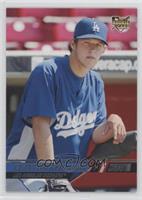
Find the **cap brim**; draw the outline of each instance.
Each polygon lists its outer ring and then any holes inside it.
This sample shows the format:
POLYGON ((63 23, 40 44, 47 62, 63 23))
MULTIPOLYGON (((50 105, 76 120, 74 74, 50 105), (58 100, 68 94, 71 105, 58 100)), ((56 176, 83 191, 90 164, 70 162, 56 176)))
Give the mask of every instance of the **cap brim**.
POLYGON ((88 35, 84 35, 80 36, 74 38, 77 39, 98 39, 102 41, 107 45, 109 44, 103 39, 103 38, 96 35, 90 34, 86 34, 88 35))

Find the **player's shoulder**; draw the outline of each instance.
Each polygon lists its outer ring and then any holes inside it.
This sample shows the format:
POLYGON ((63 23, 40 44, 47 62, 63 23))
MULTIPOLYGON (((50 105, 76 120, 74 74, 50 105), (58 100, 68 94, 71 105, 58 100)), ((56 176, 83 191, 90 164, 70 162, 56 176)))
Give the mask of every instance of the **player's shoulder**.
POLYGON ((53 57, 48 59, 47 59, 43 61, 36 66, 34 70, 36 74, 37 73, 43 73, 41 72, 47 73, 51 75, 56 73, 59 68, 64 61, 64 57, 53 57))
POLYGON ((96 70, 90 70, 90 75, 92 79, 98 82, 103 82, 103 80, 100 73, 95 71, 96 70))
POLYGON ((104 90, 104 82, 102 78, 100 73, 95 71, 96 70, 91 70, 90 73, 92 85, 94 85, 97 95, 98 96, 100 92, 100 91, 104 90))

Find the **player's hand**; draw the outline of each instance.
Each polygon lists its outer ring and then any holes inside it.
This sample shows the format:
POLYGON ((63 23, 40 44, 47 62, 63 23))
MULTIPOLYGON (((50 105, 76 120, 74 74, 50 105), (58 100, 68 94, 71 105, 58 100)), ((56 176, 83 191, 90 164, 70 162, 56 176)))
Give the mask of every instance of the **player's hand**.
POLYGON ((108 118, 106 123, 105 128, 104 134, 110 134, 108 135, 112 134, 113 140, 113 144, 116 144, 123 143, 124 139, 125 141, 126 133, 126 129, 124 124, 121 118, 116 114, 111 114, 108 118))

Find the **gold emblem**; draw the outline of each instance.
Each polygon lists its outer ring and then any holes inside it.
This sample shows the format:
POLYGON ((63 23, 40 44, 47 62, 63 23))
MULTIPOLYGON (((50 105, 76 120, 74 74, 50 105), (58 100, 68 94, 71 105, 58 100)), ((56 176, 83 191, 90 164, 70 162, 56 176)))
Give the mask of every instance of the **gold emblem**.
POLYGON ((127 32, 129 28, 130 22, 130 16, 125 17, 113 16, 112 19, 112 30, 114 30, 114 29, 120 32, 127 32))

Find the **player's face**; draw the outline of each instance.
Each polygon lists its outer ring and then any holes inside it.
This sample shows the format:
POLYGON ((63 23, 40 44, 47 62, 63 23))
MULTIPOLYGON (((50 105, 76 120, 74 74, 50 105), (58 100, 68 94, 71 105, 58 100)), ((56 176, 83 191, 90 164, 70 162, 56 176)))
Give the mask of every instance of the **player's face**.
POLYGON ((104 52, 106 48, 106 46, 101 40, 95 39, 79 39, 76 44, 75 47, 75 52, 77 60, 79 61, 82 66, 88 69, 89 69, 93 68, 98 61, 100 57, 104 52))

